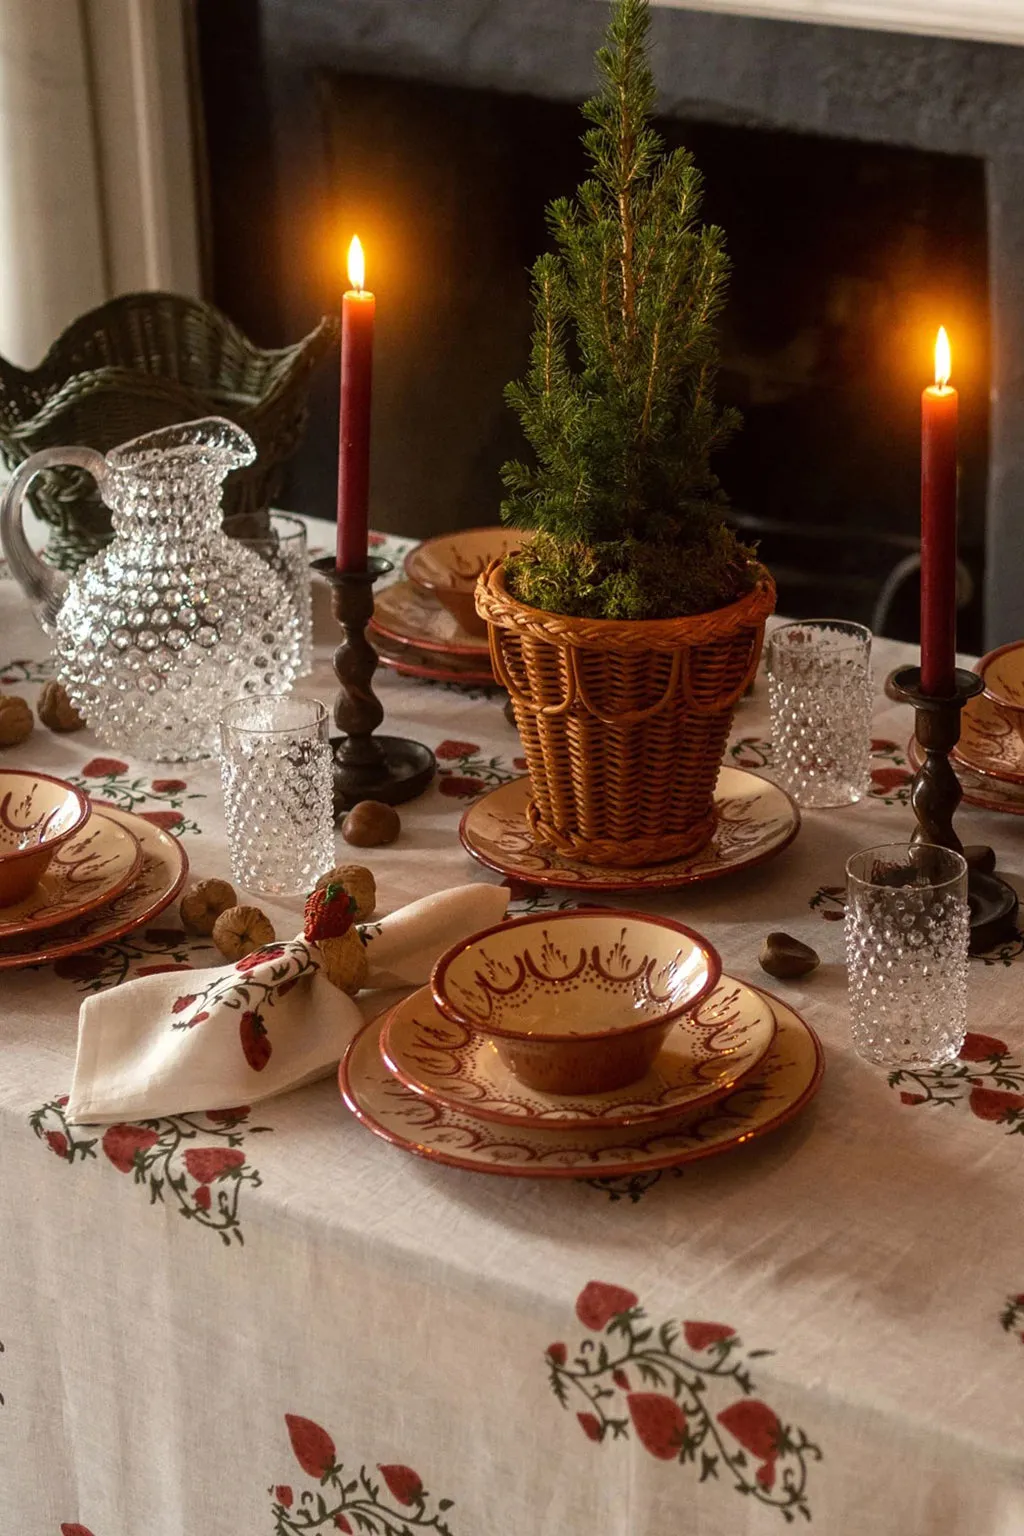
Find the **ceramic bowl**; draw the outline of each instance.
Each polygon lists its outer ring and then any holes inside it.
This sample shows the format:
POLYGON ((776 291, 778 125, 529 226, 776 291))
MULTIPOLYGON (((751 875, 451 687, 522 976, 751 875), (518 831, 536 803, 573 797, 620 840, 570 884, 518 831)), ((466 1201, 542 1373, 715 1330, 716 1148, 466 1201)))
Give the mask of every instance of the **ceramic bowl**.
POLYGON ((718 981, 722 967, 716 950, 700 935, 668 918, 635 912, 595 909, 534 915, 495 926, 454 945, 435 965, 430 984, 436 1005, 447 1018, 490 1039, 503 1062, 522 1083, 546 1093, 602 1093, 636 1082, 650 1069, 674 1020, 697 1007, 718 981))
POLYGON ((429 539, 410 551, 404 562, 405 576, 419 588, 432 594, 458 621, 467 632, 479 637, 487 634, 486 622, 477 615, 474 603, 474 590, 478 577, 495 558, 502 558, 520 548, 531 536, 529 532, 495 526, 456 531, 429 539))
POLYGON ((0 908, 23 900, 39 882, 58 848, 81 829, 90 814, 90 802, 84 793, 66 782, 44 774, 10 769, 0 769, 0 908))
POLYGON ((982 658, 978 665, 978 671, 984 682, 984 692, 1002 717, 1015 728, 1019 736, 1024 740, 1024 640, 1010 643, 990 652, 982 658))

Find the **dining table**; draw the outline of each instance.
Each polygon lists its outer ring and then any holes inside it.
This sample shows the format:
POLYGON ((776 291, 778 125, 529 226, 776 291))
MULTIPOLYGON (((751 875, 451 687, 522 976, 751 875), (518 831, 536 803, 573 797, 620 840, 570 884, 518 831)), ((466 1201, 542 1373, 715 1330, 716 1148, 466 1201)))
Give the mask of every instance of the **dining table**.
MULTIPOLYGON (((573 1178, 497 1177, 418 1156, 375 1135, 345 1107, 336 1072, 278 1097, 135 1122, 72 1125, 66 1113, 82 1001, 140 975, 218 964, 210 938, 185 933, 175 905, 108 945, 0 975, 0 1536, 336 1536, 742 1536, 809 1527, 828 1536, 1020 1536, 1024 1514, 1024 935, 970 961, 968 1034, 958 1060, 930 1071, 888 1072, 861 1059, 851 1046, 844 944, 845 860, 856 850, 909 838, 912 712, 883 691, 889 669, 917 658, 916 648, 876 637, 870 792, 847 808, 803 811, 797 836, 762 861, 673 889, 569 890, 511 878, 474 860, 459 841, 460 818, 482 795, 526 772, 503 690, 376 672, 386 731, 428 744, 438 763, 431 787, 400 808, 401 833, 392 845, 337 853, 374 871, 381 913, 454 885, 510 881, 512 914, 554 912, 580 903, 670 915, 711 940, 730 976, 765 988, 814 1028, 825 1055, 820 1090, 788 1124, 680 1166, 573 1178), (810 944, 822 963, 798 981, 766 976, 758 957, 772 930, 810 944)), ((0 753, 0 764, 55 774, 181 838, 193 879, 231 878, 217 762, 143 763, 87 729, 59 735, 38 724, 27 741, 0 753)), ((7 573, 0 581, 0 691, 34 702, 53 671, 48 641, 7 573)), ((1015 813, 963 804, 956 820, 963 842, 991 844, 1007 879, 1024 878, 1024 792, 1015 813)), ((725 764, 772 777, 767 688, 762 671, 737 710, 725 764)), ((336 693, 329 591, 316 583, 314 669, 296 687, 330 705, 336 693)), ((302 901, 254 898, 284 935, 301 928, 302 901)), ((378 534, 374 547, 399 567, 412 542, 378 534)), ((332 529, 310 521, 311 542, 328 547, 332 529)))

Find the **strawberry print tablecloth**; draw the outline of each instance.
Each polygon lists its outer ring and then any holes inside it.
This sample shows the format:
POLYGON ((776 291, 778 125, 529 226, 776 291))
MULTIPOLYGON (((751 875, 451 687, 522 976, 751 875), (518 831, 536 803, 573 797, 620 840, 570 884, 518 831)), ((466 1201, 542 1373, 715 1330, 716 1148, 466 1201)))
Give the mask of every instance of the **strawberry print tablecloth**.
MULTIPOLYGON (((173 906, 148 929, 58 965, 3 973, 0 1018, 0 1530, 3 1536, 290 1536, 307 1531, 449 1536, 736 1536, 809 1526, 829 1536, 1009 1536, 1024 1529, 1024 937, 971 964, 970 1033, 960 1062, 939 1072, 885 1079, 850 1050, 842 948, 843 866, 851 850, 908 834, 907 711, 883 698, 883 677, 910 649, 878 642, 873 794, 855 809, 805 813, 801 836, 775 860, 717 884, 628 901, 675 915, 711 936, 732 975, 763 982, 756 955, 767 930, 781 928, 815 945, 824 964, 801 984, 772 983, 822 1034, 828 1063, 819 1098, 789 1128, 686 1169, 615 1181, 536 1183, 488 1178, 419 1161, 372 1137, 346 1111, 330 1078, 275 1101, 105 1128, 68 1125, 63 1112, 83 995, 157 968, 210 965, 209 942, 185 937, 173 906)), ((404 810, 400 842, 370 854, 384 911, 464 880, 497 880, 460 849, 457 822, 473 795, 522 771, 499 693, 401 680, 378 673, 389 728, 435 748, 441 773, 431 791, 404 810)), ((2 761, 60 774, 181 834, 196 878, 228 872, 216 767, 138 763, 86 732, 59 737, 41 728, 2 761)), ((0 687, 32 701, 49 673, 46 642, 12 583, 0 582, 0 687)), ((1024 874, 1024 821, 963 808, 964 840, 993 842, 1010 877, 1024 874)), ((739 708, 729 761, 760 769, 768 759, 764 681, 739 708)), ((302 691, 333 697, 327 592, 318 593, 318 667, 302 691)), ((566 894, 518 892, 513 910, 562 905, 566 894)), ((268 907, 282 933, 297 927, 294 903, 268 907)))

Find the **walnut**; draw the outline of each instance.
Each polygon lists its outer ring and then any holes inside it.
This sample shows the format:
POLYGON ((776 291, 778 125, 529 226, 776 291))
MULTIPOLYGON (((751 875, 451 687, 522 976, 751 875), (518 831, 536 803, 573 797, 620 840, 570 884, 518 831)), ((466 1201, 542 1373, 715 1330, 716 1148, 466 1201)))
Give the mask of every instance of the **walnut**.
POLYGON ((377 801, 365 800, 355 805, 345 818, 341 826, 342 835, 349 844, 361 847, 372 847, 386 845, 395 841, 401 829, 399 813, 393 807, 377 801))
POLYGON ((370 870, 362 866, 345 864, 337 866, 319 879, 315 889, 323 889, 329 884, 341 884, 355 904, 355 917, 357 921, 366 921, 372 916, 376 905, 376 888, 374 876, 370 870))
POLYGON ((319 950, 323 963, 323 972, 330 983, 351 995, 357 993, 365 984, 368 975, 369 963, 366 949, 355 928, 350 928, 348 932, 340 937, 322 940, 314 947, 319 950))
POLYGON ((273 942, 276 936, 273 924, 263 911, 257 907, 242 905, 234 905, 222 911, 213 924, 212 934, 215 945, 228 960, 238 961, 258 949, 273 942))
POLYGON ((182 925, 188 933, 207 936, 212 934, 217 918, 228 909, 237 905, 238 899, 234 888, 226 881, 214 878, 200 881, 190 886, 180 901, 180 916, 182 925))
POLYGON ((44 686, 38 699, 36 709, 40 721, 51 730, 57 732, 73 732, 85 727, 86 722, 72 703, 64 686, 57 681, 49 681, 44 686))
POLYGON ((28 739, 34 727, 34 720, 31 709, 24 699, 15 695, 0 695, 0 747, 16 746, 28 739))

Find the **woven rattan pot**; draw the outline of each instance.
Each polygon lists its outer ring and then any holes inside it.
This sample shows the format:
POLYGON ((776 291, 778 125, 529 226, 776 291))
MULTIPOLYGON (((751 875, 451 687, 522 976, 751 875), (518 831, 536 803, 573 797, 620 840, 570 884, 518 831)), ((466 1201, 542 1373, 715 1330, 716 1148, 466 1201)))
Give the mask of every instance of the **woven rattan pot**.
POLYGON ((494 562, 478 580, 476 610, 487 621, 492 664, 497 678, 509 691, 533 789, 527 813, 535 838, 565 855, 584 862, 634 867, 681 858, 704 847, 714 832, 713 792, 736 705, 757 669, 766 619, 775 606, 775 583, 762 566, 755 589, 731 605, 701 615, 667 620, 627 621, 581 619, 541 611, 519 602, 507 591, 501 562, 494 562))
MULTIPOLYGON (((225 531, 255 538, 269 533, 268 508, 279 490, 286 462, 297 448, 306 424, 308 387, 312 372, 337 344, 338 322, 329 317, 296 345, 277 350, 259 349, 212 304, 174 294, 155 291, 123 295, 76 319, 53 344, 37 369, 23 370, 0 357, 0 455, 12 471, 36 450, 57 446, 87 446, 103 452, 139 435, 210 415, 224 416, 244 429, 257 445, 257 460, 229 475, 223 491, 225 531)), ((110 515, 91 477, 77 468, 58 468, 38 476, 28 497, 37 515, 54 530, 46 557, 70 570, 108 542, 111 535, 110 515)))

